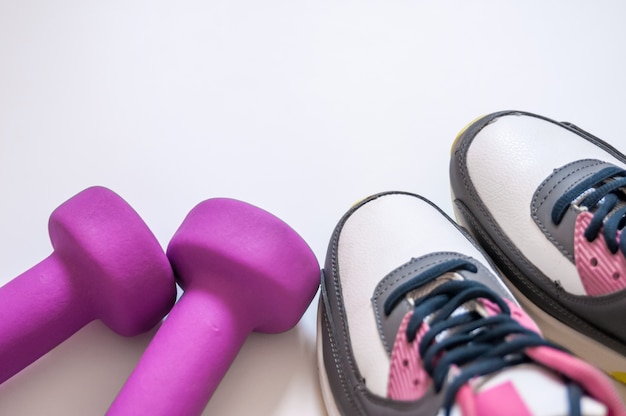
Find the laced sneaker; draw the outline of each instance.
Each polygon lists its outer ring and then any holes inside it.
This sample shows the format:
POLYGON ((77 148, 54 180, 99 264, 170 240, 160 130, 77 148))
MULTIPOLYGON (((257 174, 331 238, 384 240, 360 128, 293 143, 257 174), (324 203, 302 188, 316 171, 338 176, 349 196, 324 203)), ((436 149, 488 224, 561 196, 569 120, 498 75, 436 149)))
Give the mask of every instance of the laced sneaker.
POLYGON ((522 309, 499 277, 487 258, 467 233, 440 209, 422 197, 404 192, 388 192, 371 196, 351 208, 337 224, 329 245, 321 285, 318 321, 318 361, 323 398, 329 415, 412 415, 497 416, 624 415, 624 409, 608 378, 600 371, 543 338, 534 322, 522 309))
MULTIPOLYGON (((461 132, 453 145, 450 171, 454 210, 456 219, 468 229, 497 265, 516 297, 538 324, 547 338, 553 340, 618 379, 626 380, 626 238, 620 238, 626 221, 626 158, 614 147, 570 123, 554 121, 535 114, 507 111, 488 115, 472 123, 461 132)), ((623 397, 626 390, 623 385, 619 388, 623 397)))

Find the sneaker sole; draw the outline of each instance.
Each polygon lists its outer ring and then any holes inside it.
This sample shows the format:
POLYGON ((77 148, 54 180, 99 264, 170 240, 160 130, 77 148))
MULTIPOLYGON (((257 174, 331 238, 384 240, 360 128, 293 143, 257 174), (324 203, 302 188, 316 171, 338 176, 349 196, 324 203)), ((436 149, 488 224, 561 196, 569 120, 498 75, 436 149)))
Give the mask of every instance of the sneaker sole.
POLYGON ((320 299, 318 306, 317 319, 317 327, 316 350, 317 362, 319 379, 322 396, 326 411, 327 416, 341 416, 341 415, 335 402, 330 386, 325 368, 323 354, 322 329, 322 321, 323 317, 322 313, 323 303, 320 299))

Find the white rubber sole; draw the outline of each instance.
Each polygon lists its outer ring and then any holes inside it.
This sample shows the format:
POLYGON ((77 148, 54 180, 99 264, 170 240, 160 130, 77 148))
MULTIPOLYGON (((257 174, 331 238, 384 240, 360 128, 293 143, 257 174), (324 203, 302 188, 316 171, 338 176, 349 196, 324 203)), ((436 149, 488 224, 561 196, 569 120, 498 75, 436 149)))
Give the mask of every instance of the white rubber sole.
POLYGON ((323 354, 322 329, 322 307, 321 303, 318 305, 317 322, 316 350, 317 356, 317 360, 319 379, 322 396, 326 410, 328 416, 342 416, 335 402, 330 386, 325 368, 323 354))

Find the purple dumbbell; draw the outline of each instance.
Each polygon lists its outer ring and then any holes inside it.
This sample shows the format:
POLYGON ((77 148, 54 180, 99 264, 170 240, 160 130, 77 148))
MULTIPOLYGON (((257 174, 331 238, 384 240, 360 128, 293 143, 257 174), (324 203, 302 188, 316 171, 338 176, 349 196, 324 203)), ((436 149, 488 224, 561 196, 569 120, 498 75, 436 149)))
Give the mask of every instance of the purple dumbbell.
POLYGON ((50 256, 0 288, 0 383, 5 381, 49 351, 93 320, 100 319, 121 336, 135 336, 155 326, 170 310, 176 298, 175 280, 170 264, 159 242, 134 210, 116 194, 106 188, 92 187, 81 192, 58 207, 51 215, 49 221, 49 233, 54 250, 50 256))
POLYGON ((313 299, 320 281, 320 269, 314 253, 299 235, 281 220, 261 209, 237 200, 218 198, 202 202, 191 211, 175 234, 168 247, 167 254, 184 293, 167 317, 106 415, 194 416, 200 415, 251 331, 276 333, 285 331, 295 326, 313 299))

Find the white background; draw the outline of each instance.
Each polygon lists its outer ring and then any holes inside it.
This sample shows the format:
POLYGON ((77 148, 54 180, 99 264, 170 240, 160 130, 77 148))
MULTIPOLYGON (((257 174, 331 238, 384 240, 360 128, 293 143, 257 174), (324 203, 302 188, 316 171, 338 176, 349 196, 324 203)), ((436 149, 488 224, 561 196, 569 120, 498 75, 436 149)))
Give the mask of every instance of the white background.
MULTIPOLYGON (((573 122, 624 150, 626 7, 621 1, 473 1, 158 1, 0 1, 0 283, 7 282, 47 256, 51 249, 47 232, 48 215, 67 198, 92 185, 108 186, 129 202, 151 227, 164 248, 188 211, 200 201, 215 197, 234 197, 266 209, 286 221, 310 244, 322 266, 329 237, 340 217, 356 201, 378 191, 405 190, 422 194, 451 214, 448 174, 449 148, 458 131, 475 118, 492 111, 518 109, 573 122)), ((121 338, 94 321, 48 355, 0 386, 0 415, 103 415, 146 347, 153 332, 131 339, 121 338)), ((296 328, 282 335, 251 335, 203 414, 207 415, 323 415, 315 362, 315 327, 316 299, 296 328)))

